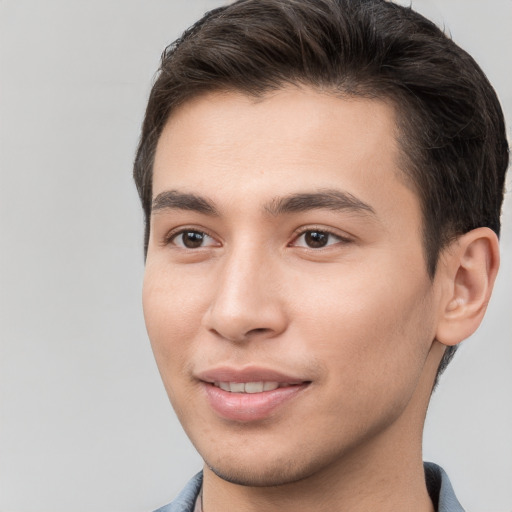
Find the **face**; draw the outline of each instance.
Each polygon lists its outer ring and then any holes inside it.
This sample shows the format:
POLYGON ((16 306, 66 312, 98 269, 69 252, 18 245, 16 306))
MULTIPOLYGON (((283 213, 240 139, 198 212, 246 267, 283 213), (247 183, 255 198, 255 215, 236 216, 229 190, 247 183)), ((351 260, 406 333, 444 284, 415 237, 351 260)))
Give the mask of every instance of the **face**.
POLYGON ((360 99, 342 99, 308 89, 287 88, 256 101, 238 93, 208 94, 184 104, 169 120, 159 141, 154 165, 153 208, 143 294, 144 311, 149 336, 166 390, 183 426, 207 465, 226 480, 255 485, 270 485, 294 481, 328 470, 369 446, 375 446, 402 420, 422 376, 435 333, 435 286, 427 275, 422 244, 420 204, 400 176, 393 107, 383 101, 360 99))

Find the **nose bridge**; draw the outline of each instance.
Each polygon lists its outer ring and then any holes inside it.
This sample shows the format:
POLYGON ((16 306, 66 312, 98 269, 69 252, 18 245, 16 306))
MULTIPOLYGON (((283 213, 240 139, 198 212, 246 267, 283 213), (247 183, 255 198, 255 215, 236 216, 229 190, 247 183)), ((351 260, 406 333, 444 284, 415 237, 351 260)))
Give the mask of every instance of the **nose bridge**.
POLYGON ((245 339, 256 334, 272 336, 282 331, 285 323, 284 313, 278 292, 276 263, 269 250, 262 245, 255 244, 250 240, 241 240, 223 256, 218 269, 215 293, 206 316, 206 326, 224 338, 236 341, 245 339))

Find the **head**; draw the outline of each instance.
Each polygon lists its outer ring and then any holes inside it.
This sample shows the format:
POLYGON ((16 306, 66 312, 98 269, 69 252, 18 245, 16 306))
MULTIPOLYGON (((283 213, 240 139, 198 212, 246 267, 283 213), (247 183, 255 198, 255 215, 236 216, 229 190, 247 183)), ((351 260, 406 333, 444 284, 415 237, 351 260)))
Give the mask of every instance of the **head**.
POLYGON ((258 487, 293 482, 352 461, 352 468, 373 467, 377 453, 383 462, 421 445, 421 427, 436 373, 447 364, 456 344, 476 329, 487 303, 498 266, 497 236, 508 152, 502 114, 494 91, 475 62, 429 22, 409 9, 381 0, 243 0, 209 13, 166 50, 149 100, 134 172, 146 217, 144 307, 148 331, 167 392, 188 435, 213 471, 224 479, 258 487))
MULTIPOLYGON (((307 86, 337 97, 379 99, 389 101, 395 109, 397 126, 396 137, 400 151, 399 169, 419 198, 422 214, 422 234, 426 269, 431 277, 435 275, 439 256, 444 247, 458 236, 478 227, 487 226, 499 235, 505 173, 508 163, 508 149, 502 112, 494 90, 475 61, 429 21, 410 9, 382 0, 362 1, 242 0, 208 13, 164 51, 160 70, 150 95, 134 168, 134 175, 145 215, 145 251, 149 240, 152 197, 153 165, 157 144, 166 122, 177 108, 196 97, 214 91, 236 91, 257 99, 290 85, 307 86)), ((457 347, 453 346, 446 351, 438 372, 446 367, 457 347)))

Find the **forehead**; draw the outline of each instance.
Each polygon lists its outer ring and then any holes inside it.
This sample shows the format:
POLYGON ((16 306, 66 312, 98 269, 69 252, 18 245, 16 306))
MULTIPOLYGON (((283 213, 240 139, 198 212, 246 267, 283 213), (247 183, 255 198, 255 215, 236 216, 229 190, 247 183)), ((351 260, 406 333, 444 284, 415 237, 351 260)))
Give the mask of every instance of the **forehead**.
POLYGON ((243 196, 255 203, 259 198, 266 203, 271 195, 280 195, 322 188, 339 188, 359 198, 379 212, 399 207, 418 212, 418 201, 403 179, 399 166, 400 154, 396 136, 397 128, 393 104, 382 100, 358 98, 341 98, 332 94, 307 88, 288 87, 256 99, 237 92, 220 92, 205 94, 187 102, 172 114, 163 131, 157 147, 154 166, 153 197, 162 191, 179 188, 189 192, 199 192, 221 202, 243 196))

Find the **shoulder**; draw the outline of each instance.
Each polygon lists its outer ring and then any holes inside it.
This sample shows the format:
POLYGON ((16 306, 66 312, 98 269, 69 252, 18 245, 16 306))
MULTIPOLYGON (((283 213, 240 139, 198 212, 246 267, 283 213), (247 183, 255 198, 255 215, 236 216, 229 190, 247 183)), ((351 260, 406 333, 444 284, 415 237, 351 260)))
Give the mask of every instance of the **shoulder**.
POLYGON ((200 491, 203 477, 203 473, 200 472, 191 479, 176 498, 171 503, 156 510, 153 512, 193 512, 196 499, 200 491))

